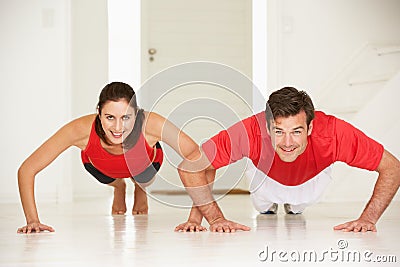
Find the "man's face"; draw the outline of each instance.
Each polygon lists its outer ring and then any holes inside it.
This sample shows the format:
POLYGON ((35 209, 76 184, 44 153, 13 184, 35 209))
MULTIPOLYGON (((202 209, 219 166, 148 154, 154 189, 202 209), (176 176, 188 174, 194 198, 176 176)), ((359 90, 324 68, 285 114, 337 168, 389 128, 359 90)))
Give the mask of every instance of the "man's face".
POLYGON ((276 118, 269 131, 276 152, 282 161, 287 162, 292 162, 296 160, 296 158, 304 152, 306 148, 308 143, 307 138, 312 132, 313 123, 312 120, 308 128, 307 126, 306 113, 302 111, 296 115, 284 118, 285 117, 280 117, 276 118))

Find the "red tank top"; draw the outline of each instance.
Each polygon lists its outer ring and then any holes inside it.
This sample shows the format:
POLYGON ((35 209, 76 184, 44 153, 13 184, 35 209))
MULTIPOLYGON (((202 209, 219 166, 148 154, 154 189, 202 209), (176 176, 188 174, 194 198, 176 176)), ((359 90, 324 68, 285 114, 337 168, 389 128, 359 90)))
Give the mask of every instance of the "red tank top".
POLYGON ((85 149, 81 151, 82 163, 91 163, 94 167, 107 176, 114 178, 125 178, 132 177, 141 173, 153 162, 157 162, 162 161, 162 153, 157 153, 154 156, 156 149, 151 147, 150 146, 145 139, 142 133, 141 133, 137 142, 134 147, 122 154, 116 155, 110 153, 103 148, 101 144, 100 139, 95 130, 95 122, 93 122, 88 143, 85 149))

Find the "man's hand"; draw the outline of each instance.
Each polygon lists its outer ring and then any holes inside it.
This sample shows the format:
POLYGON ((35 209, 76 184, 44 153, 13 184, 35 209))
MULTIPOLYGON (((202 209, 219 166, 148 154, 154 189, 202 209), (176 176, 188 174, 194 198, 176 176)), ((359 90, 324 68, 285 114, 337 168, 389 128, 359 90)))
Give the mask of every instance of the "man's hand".
POLYGON ((210 224, 210 231, 213 232, 218 232, 223 233, 221 232, 232 233, 237 231, 235 230, 238 230, 249 231, 251 228, 247 226, 227 220, 223 218, 222 218, 215 221, 210 224))
POLYGON ((334 227, 334 230, 341 230, 345 232, 365 232, 370 231, 375 232, 377 231, 376 227, 374 223, 364 219, 359 219, 355 220, 338 225, 334 227))
POLYGON ((400 185, 400 162, 392 154, 385 150, 382 156, 382 158, 376 171, 379 173, 374 189, 373 194, 362 213, 358 219, 335 226, 333 230, 341 230, 347 232, 365 232, 369 231, 376 232, 376 223, 390 203, 397 191, 400 185))

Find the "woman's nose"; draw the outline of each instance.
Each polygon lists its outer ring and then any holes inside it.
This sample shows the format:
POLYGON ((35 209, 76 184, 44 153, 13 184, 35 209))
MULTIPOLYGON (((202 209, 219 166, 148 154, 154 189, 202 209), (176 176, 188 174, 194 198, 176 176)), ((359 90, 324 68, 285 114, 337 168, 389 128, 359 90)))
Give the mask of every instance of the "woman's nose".
POLYGON ((117 131, 121 131, 123 129, 123 125, 122 121, 118 120, 116 120, 115 127, 116 132, 117 131))

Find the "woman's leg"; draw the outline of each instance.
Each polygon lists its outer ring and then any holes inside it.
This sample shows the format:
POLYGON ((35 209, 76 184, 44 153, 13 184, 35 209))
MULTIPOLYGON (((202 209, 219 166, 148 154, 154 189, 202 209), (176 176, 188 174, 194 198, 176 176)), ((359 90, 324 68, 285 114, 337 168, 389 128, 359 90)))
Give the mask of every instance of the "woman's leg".
POLYGON ((133 179, 132 179, 134 183, 135 188, 134 191, 134 204, 132 210, 132 214, 135 215, 143 215, 148 214, 148 204, 147 197, 146 188, 143 184, 139 184, 133 179))
POLYGON ((146 188, 154 182, 156 175, 160 168, 163 160, 163 152, 160 144, 157 142, 155 146, 156 151, 155 154, 154 162, 149 166, 141 173, 137 175, 135 175, 132 179, 134 183, 135 187, 134 192, 134 204, 132 210, 132 214, 135 215, 148 214, 148 204, 147 197, 146 188))
POLYGON ((115 215, 121 215, 125 214, 127 209, 126 206, 125 199, 126 185, 124 179, 118 179, 112 178, 104 174, 98 170, 90 163, 85 163, 84 165, 85 169, 97 179, 100 183, 108 185, 114 187, 114 196, 112 208, 112 214, 115 215))
POLYGON ((124 215, 127 211, 125 199, 126 195, 126 185, 124 179, 114 179, 116 180, 112 182, 107 185, 114 187, 114 197, 112 207, 112 214, 115 215, 124 215))
POLYGON ((135 215, 148 214, 148 206, 146 188, 154 182, 157 173, 160 168, 161 164, 158 162, 153 162, 151 166, 150 166, 144 171, 140 174, 134 177, 132 180, 135 186, 134 193, 134 204, 132 210, 132 214, 135 215))

